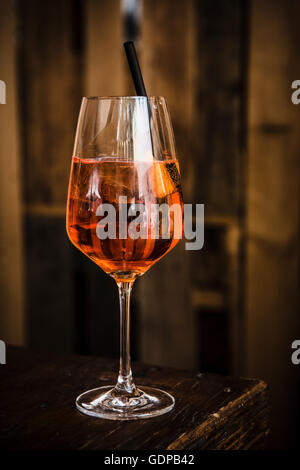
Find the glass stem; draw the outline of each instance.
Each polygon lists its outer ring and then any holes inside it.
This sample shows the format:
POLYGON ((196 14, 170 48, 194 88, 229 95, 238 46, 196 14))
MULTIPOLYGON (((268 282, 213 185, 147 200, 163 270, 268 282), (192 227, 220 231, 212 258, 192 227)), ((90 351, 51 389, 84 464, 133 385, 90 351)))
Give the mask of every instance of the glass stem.
POLYGON ((127 394, 134 394, 136 388, 133 382, 131 367, 130 348, 130 298, 133 282, 119 282, 117 283, 119 291, 120 309, 120 363, 119 374, 116 389, 127 394))

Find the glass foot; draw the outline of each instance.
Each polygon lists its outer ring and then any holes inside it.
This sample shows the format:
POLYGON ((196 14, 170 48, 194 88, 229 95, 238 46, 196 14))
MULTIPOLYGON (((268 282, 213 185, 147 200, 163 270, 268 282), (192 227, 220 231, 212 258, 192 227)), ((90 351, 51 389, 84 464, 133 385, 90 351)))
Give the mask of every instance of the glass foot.
POLYGON ((83 393, 76 398, 76 405, 79 411, 88 415, 101 418, 115 420, 131 420, 149 418, 154 417, 169 412, 174 406, 175 400, 170 394, 159 389, 144 386, 140 389, 136 389, 133 395, 129 395, 116 389, 112 386, 103 386, 105 387, 96 388, 83 393))

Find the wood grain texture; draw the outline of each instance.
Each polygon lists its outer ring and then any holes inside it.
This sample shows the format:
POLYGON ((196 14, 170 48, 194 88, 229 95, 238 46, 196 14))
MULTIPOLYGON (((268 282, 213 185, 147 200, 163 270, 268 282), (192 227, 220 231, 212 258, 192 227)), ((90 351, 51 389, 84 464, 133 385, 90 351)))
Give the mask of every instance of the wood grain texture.
POLYGON ((299 414, 299 372, 290 359, 292 341, 299 337, 300 328, 299 305, 299 215, 300 167, 299 150, 300 142, 299 107, 291 103, 291 84, 300 74, 297 45, 299 41, 298 19, 300 14, 299 2, 286 2, 282 0, 260 2, 253 0, 251 11, 249 98, 249 150, 247 212, 247 249, 246 344, 246 374, 262 377, 270 384, 271 407, 274 424, 273 445, 279 448, 294 447, 297 442, 297 409, 299 414))
POLYGON ((85 29, 85 42, 86 46, 85 50, 84 87, 84 95, 89 96, 118 96, 127 94, 126 85, 126 81, 124 75, 126 64, 122 44, 122 40, 123 26, 122 21, 120 0, 87 0, 85 3, 86 16, 85 29))
POLYGON ((21 184, 20 131, 18 120, 17 69, 17 49, 16 36, 17 22, 15 2, 1 2, 0 7, 0 79, 6 82, 6 104, 0 104, 0 220, 1 232, 0 255, 0 338, 8 342, 20 345, 24 344, 24 319, 23 258, 22 222, 21 205, 21 184))
POLYGON ((82 53, 78 39, 81 35, 78 22, 74 19, 78 13, 76 9, 76 4, 70 0, 62 1, 40 2, 36 0, 19 1, 19 63, 22 113, 21 118, 21 124, 23 131, 23 147, 24 189, 26 203, 35 204, 64 204, 66 200, 68 180, 77 118, 79 111, 82 92, 81 88, 82 72, 82 53))
MULTIPOLYGON (((35 215, 26 215, 24 219, 25 237, 26 283, 26 295, 27 329, 26 341, 32 347, 43 349, 49 349, 53 351, 69 352, 74 351, 77 331, 75 324, 74 314, 76 294, 75 287, 73 283, 74 278, 73 269, 73 255, 76 260, 77 250, 73 248, 66 235, 64 218, 35 215)), ((86 313, 83 309, 82 314, 86 313)))
POLYGON ((196 26, 193 20, 193 1, 182 2, 181 0, 144 0, 141 21, 141 35, 140 39, 141 47, 141 62, 144 79, 148 95, 156 95, 166 97, 170 111, 175 134, 177 151, 181 169, 184 195, 187 203, 191 201, 193 195, 194 173, 192 149, 192 144, 194 137, 194 127, 193 116, 195 103, 194 96, 194 75, 197 69, 197 65, 192 63, 195 45, 194 35, 196 26))
POLYGON ((63 2, 56 0, 52 2, 22 1, 18 2, 20 94, 21 116, 21 128, 23 132, 23 178, 24 200, 23 211, 24 219, 26 264, 25 268, 26 284, 26 339, 29 346, 54 350, 86 353, 90 352, 116 356, 118 349, 117 329, 118 325, 117 293, 112 281, 68 242, 65 226, 65 214, 68 183, 76 126, 82 95, 97 94, 121 94, 125 92, 119 87, 122 73, 121 20, 119 0, 93 1, 88 2, 67 0, 63 2), (99 339, 103 326, 111 333, 107 340, 100 343, 99 339), (99 307, 99 298, 106 296, 99 307))
POLYGON ((243 135, 245 131, 244 124, 245 120, 243 104, 245 95, 243 71, 244 40, 243 29, 243 15, 246 2, 239 0, 221 1, 200 0, 194 2, 194 21, 196 25, 196 48, 195 61, 193 65, 196 69, 195 76, 195 111, 193 116, 192 131, 196 136, 192 151, 197 155, 193 160, 193 170, 197 176, 197 183, 195 187, 195 195, 197 202, 205 202, 206 216, 225 216, 238 217, 243 206, 243 173, 245 150, 243 135))
POLYGON ((76 410, 74 400, 77 395, 88 388, 113 383, 116 379, 117 361, 85 356, 56 355, 52 353, 35 353, 17 348, 8 348, 7 365, 0 368, 1 379, 0 402, 0 449, 117 449, 123 450, 136 449, 246 449, 263 447, 268 430, 267 385, 256 380, 225 377, 207 374, 193 373, 171 369, 135 364, 134 369, 136 381, 139 385, 155 385, 174 394, 176 401, 175 407, 170 413, 157 418, 127 422, 116 422, 88 417, 76 410))
MULTIPOLYGON (((220 370, 241 371, 243 359, 242 355, 243 335, 243 312, 241 304, 244 262, 242 249, 245 200, 244 173, 246 150, 245 127, 246 115, 245 103, 246 91, 246 44, 248 40, 245 23, 246 2, 236 0, 212 2, 208 0, 194 1, 166 0, 162 1, 145 0, 141 23, 141 55, 144 78, 149 94, 161 94, 167 97, 175 133, 182 176, 184 202, 205 203, 205 245, 203 250, 196 252, 185 252, 183 243, 177 250, 177 254, 159 262, 142 281, 138 288, 141 308, 142 346, 142 360, 192 368, 198 361, 198 351, 204 349, 195 334, 195 330, 199 324, 200 333, 206 327, 202 324, 201 309, 206 309, 207 291, 212 299, 210 310, 213 316, 221 321, 215 325, 224 333, 224 344, 228 345, 220 370), (180 359, 176 354, 176 349, 181 344, 189 345, 180 359), (224 303, 217 308, 215 299, 221 298, 224 303), (193 303, 195 290, 197 299, 197 312, 193 303), (150 302, 146 299, 155 297, 157 301, 150 302), (216 251, 214 246, 220 237, 216 251), (218 219, 219 223, 209 222, 218 219), (161 338, 156 332, 161 331, 161 338), (162 274, 159 278, 159 268, 162 274)), ((211 341, 205 351, 211 365, 217 346, 211 341)), ((205 358, 200 358, 200 364, 205 364, 205 358)))
MULTIPOLYGON (((183 183, 185 203, 192 198, 192 180, 190 142, 190 134, 192 94, 190 60, 193 26, 189 21, 192 17, 192 2, 182 2, 178 0, 166 0, 162 3, 158 0, 145 0, 143 4, 140 41, 141 49, 141 63, 145 84, 149 95, 161 95, 166 97, 169 107, 174 130, 183 183)), ((140 312, 140 357, 143 362, 187 368, 195 368, 197 359, 195 313, 192 308, 189 262, 183 240, 177 247, 149 271, 137 284, 140 312), (178 356, 177 349, 181 347, 182 353, 178 356)))
MULTIPOLYGON (((193 258, 192 263, 194 286, 199 288, 199 300, 203 288, 216 292, 216 297, 223 296, 224 304, 220 309, 212 309, 212 315, 220 315, 220 329, 225 327, 223 333, 228 335, 227 368, 236 374, 241 373, 243 364, 243 292, 243 275, 244 269, 243 242, 245 204, 246 124, 247 75, 247 45, 248 41, 246 16, 247 12, 247 2, 239 0, 221 1, 202 0, 194 2, 194 22, 196 26, 196 51, 194 64, 195 72, 195 100, 192 127, 195 136, 192 151, 194 156, 193 167, 197 180, 194 190, 194 201, 205 203, 205 243, 203 251, 192 253, 193 258), (213 246, 221 231, 223 237, 215 250, 213 246), (214 218, 220 222, 214 223, 214 218)), ((207 355, 214 356, 213 346, 207 350, 207 355)))
MULTIPOLYGON (((134 94, 133 90, 130 94, 128 84, 131 80, 122 44, 124 27, 120 0, 88 0, 84 2, 85 8, 85 42, 84 67, 81 72, 83 76, 83 96, 118 96, 134 94)), ((74 307, 77 323, 77 343, 76 352, 99 354, 117 358, 119 350, 118 330, 119 326, 119 315, 118 292, 114 281, 88 259, 81 255, 74 257, 75 272, 77 285, 74 289, 77 301, 74 307), (106 336, 102 333, 106 331, 106 336)))
POLYGON ((195 368, 197 363, 196 342, 196 320, 194 312, 191 307, 191 286, 189 282, 189 268, 183 240, 179 245, 156 264, 138 281, 136 287, 140 313, 139 318, 139 342, 140 360, 146 363, 151 363, 189 369, 195 368), (180 348, 180 354, 177 353, 180 348))

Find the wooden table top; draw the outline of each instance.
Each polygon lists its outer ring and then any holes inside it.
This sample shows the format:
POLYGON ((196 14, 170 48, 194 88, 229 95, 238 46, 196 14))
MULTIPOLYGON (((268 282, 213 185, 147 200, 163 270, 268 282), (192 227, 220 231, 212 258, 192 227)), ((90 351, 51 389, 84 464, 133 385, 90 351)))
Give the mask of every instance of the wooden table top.
POLYGON ((90 417, 78 412, 75 406, 75 397, 84 391, 103 385, 109 385, 115 383, 118 366, 117 361, 96 357, 36 352, 14 347, 8 347, 6 365, 0 365, 0 449, 90 449, 121 450, 144 449, 148 450, 165 449, 173 450, 186 449, 242 449, 263 448, 268 429, 267 387, 265 383, 257 380, 227 377, 209 374, 194 373, 172 369, 134 364, 133 370, 136 384, 156 386, 173 394, 176 400, 175 408, 170 412, 155 418, 133 421, 113 421, 90 417))

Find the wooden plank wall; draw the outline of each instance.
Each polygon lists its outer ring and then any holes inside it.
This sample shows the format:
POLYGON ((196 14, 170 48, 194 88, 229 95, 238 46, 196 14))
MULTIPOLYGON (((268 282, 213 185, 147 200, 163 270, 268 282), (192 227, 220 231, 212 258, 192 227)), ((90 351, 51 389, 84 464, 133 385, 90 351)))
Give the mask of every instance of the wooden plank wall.
POLYGON ((225 2, 221 0, 215 1, 202 0, 194 3, 194 21, 196 25, 196 83, 195 110, 192 131, 196 136, 192 151, 194 156, 194 171, 197 176, 194 192, 194 202, 205 202, 205 245, 204 250, 192 253, 192 279, 194 303, 198 318, 199 340, 199 359, 201 368, 227 373, 241 373, 243 360, 241 351, 243 342, 242 330, 243 322, 243 311, 241 304, 244 262, 243 253, 244 200, 245 196, 244 173, 246 154, 246 130, 245 113, 246 109, 247 41, 247 25, 245 19, 247 11, 247 2, 232 0, 225 2))
MULTIPOLYGON (((189 368, 200 366, 205 369, 228 372, 238 356, 236 352, 241 342, 238 275, 241 271, 240 251, 242 210, 241 174, 243 170, 242 126, 243 96, 241 51, 242 31, 242 9, 240 0, 232 0, 225 6, 221 0, 213 5, 208 1, 144 0, 137 43, 149 94, 161 94, 167 96, 175 131, 183 178, 185 202, 206 202, 206 251, 186 253, 183 242, 138 282, 133 293, 133 330, 140 332, 137 338, 139 357, 143 361, 189 368), (184 345, 180 359, 177 353, 180 344, 184 345), (218 330, 218 341, 207 341, 216 334, 218 330)), ((20 60, 24 167, 26 171, 24 179, 27 309, 29 344, 36 346, 117 355, 118 347, 117 335, 118 313, 116 290, 113 282, 80 253, 73 249, 66 238, 64 225, 66 190, 77 116, 81 95, 112 95, 133 93, 132 85, 121 44, 124 36, 124 19, 121 15, 121 0, 48 2, 20 1, 20 60)))
MULTIPOLYGON (((100 2, 96 0, 86 0, 85 5, 85 50, 83 76, 83 96, 103 96, 128 95, 128 89, 125 75, 126 67, 122 45, 123 26, 122 22, 120 0, 105 0, 100 2)), ((81 279, 80 283, 85 283, 87 289, 81 295, 81 300, 78 309, 78 315, 81 319, 81 324, 86 323, 86 334, 85 351, 92 353, 110 357, 118 357, 119 351, 119 304, 117 287, 113 279, 108 276, 88 259, 81 255, 79 272, 81 279), (87 306, 83 296, 89 301, 87 306)), ((133 344, 133 358, 136 358, 136 349, 133 344)))
POLYGON ((68 178, 77 116, 82 93, 81 82, 82 45, 79 40, 82 34, 78 28, 79 2, 65 1, 42 2, 31 0, 19 2, 19 71, 20 75, 21 123, 23 132, 24 204, 26 271, 26 290, 27 342, 32 347, 69 351, 74 348, 76 332, 73 311, 73 289, 74 275, 72 274, 73 250, 68 242, 65 231, 65 210, 68 178))
POLYGON ((298 56, 300 7, 297 1, 286 2, 281 0, 253 0, 251 10, 249 98, 249 146, 247 212, 247 258, 246 335, 246 362, 245 373, 250 376, 262 377, 269 383, 272 415, 272 445, 284 448, 288 445, 292 447, 297 441, 297 412, 299 418, 299 371, 291 362, 291 342, 300 337, 299 296, 299 199, 300 160, 299 156, 300 138, 300 108, 291 103, 291 82, 300 77, 300 68, 298 56))
MULTIPOLYGON (((190 34, 192 34, 189 28, 192 11, 192 2, 144 0, 141 24, 141 61, 148 95, 161 95, 167 98, 173 123, 180 160, 181 170, 184 177, 184 188, 191 197, 192 189, 189 183, 188 171, 191 157, 188 137, 191 124, 191 94, 192 89, 189 59, 190 34)), ((157 263, 138 283, 140 312, 140 343, 141 359, 145 362, 188 368, 196 367, 196 331, 195 318, 191 303, 191 295, 188 260, 183 240, 177 247, 162 260, 157 263)))
POLYGON ((113 282, 81 253, 72 246, 67 237, 65 229, 65 212, 68 180, 77 120, 82 96, 87 95, 125 94, 119 85, 122 75, 121 18, 118 14, 119 1, 87 2, 68 0, 61 2, 40 2, 32 0, 19 2, 20 53, 19 57, 21 82, 22 112, 21 126, 23 130, 24 200, 24 223, 25 229, 27 342, 31 347, 105 355, 113 357, 118 354, 118 341, 117 330, 119 322, 117 292, 113 282))
POLYGON ((242 259, 242 235, 244 215, 243 177, 245 153, 245 78, 243 74, 243 56, 246 40, 244 28, 244 10, 240 1, 221 2, 164 0, 164 2, 144 0, 141 24, 141 56, 144 76, 149 94, 167 96, 173 123, 183 178, 184 202, 205 203, 205 250, 197 252, 186 252, 182 243, 170 254, 151 269, 139 283, 139 294, 141 309, 141 354, 144 361, 175 365, 190 368, 196 366, 220 372, 238 371, 241 366, 241 355, 237 354, 241 341, 242 312, 240 306, 242 259), (178 358, 177 349, 182 343, 181 354, 178 358))
POLYGON ((17 81, 17 44, 16 40, 17 26, 17 20, 14 2, 0 2, 0 79, 6 82, 6 104, 0 104, 0 224, 1 228, 0 261, 0 339, 12 344, 22 345, 24 341, 24 300, 23 277, 23 251, 21 205, 21 180, 22 174, 20 156, 18 112, 17 81))
POLYGON ((87 96, 106 96, 123 95, 128 92, 125 75, 125 60, 122 46, 123 34, 123 24, 121 14, 120 0, 106 0, 100 2, 96 0, 88 0, 86 3, 86 19, 85 36, 86 40, 85 55, 85 65, 84 72, 85 76, 84 91, 87 96))
POLYGON ((124 76, 125 59, 121 43, 122 25, 120 1, 73 0, 46 2, 31 0, 19 2, 20 53, 19 57, 21 81, 22 113, 24 176, 24 223, 25 227, 27 343, 32 347, 90 353, 113 357, 118 355, 118 331, 119 319, 117 290, 113 280, 104 274, 101 270, 70 244, 65 231, 65 212, 68 180, 77 120, 82 96, 126 94, 127 82, 124 76))
MULTIPOLYGON (((290 362, 290 345, 300 331, 298 306, 299 302, 299 108, 290 103, 291 82, 300 76, 297 45, 299 41, 297 20, 300 13, 297 1, 272 0, 215 0, 144 0, 136 39, 148 93, 167 96, 173 121, 182 173, 185 202, 205 203, 205 251, 185 252, 184 242, 136 283, 133 296, 134 357, 146 362, 260 377, 269 382, 274 413, 274 445, 295 441, 300 376, 290 362)), ((0 105, 1 196, 0 203, 2 241, 0 245, 1 301, 0 337, 17 344, 24 342, 24 324, 27 323, 27 343, 34 347, 114 356, 118 355, 118 299, 114 282, 70 244, 65 233, 65 202, 75 128, 82 95, 113 95, 134 93, 121 44, 125 34, 120 0, 73 0, 41 2, 37 0, 1 3, 0 79, 7 81, 7 105, 0 105), (27 295, 24 304, 23 278, 27 295), (23 222, 21 218, 21 198, 23 202, 23 222)))

